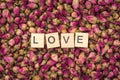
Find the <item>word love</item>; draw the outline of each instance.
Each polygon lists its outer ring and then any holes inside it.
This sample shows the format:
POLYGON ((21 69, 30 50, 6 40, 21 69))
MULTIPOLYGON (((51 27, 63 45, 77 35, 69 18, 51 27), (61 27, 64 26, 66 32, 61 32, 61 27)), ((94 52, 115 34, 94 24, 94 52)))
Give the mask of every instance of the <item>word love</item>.
POLYGON ((51 48, 60 47, 61 44, 61 48, 67 48, 82 47, 88 47, 88 33, 78 33, 78 32, 74 34, 75 33, 61 33, 61 37, 59 38, 58 32, 53 33, 46 34, 40 33, 32 33, 31 36, 31 47, 36 48, 44 48, 44 44, 46 39, 46 42, 47 48, 51 48), (44 39, 45 37, 45 40, 44 39))

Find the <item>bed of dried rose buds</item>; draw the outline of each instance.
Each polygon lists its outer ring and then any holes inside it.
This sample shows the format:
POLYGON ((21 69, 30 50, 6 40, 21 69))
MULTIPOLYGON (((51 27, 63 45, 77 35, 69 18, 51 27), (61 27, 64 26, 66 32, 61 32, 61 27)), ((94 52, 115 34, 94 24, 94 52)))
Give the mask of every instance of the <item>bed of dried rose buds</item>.
POLYGON ((120 80, 120 0, 0 0, 0 80, 56 80, 120 80), (85 32, 89 33, 89 48, 80 48, 66 49, 58 48, 48 49, 44 48, 40 49, 32 48, 30 46, 30 39, 31 33, 50 33, 55 32, 62 33, 69 32, 85 32))

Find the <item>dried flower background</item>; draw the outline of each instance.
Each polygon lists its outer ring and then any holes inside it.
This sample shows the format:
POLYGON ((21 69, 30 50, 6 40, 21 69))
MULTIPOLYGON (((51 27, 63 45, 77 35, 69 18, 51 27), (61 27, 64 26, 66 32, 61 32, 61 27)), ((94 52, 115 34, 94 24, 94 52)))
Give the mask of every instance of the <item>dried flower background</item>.
POLYGON ((120 0, 0 0, 0 80, 56 80, 120 80, 120 0), (51 33, 56 32, 62 33, 67 32, 85 32, 89 33, 89 48, 83 48, 65 49, 60 48, 46 49, 47 48, 40 49, 30 48, 30 37, 31 33, 51 33))

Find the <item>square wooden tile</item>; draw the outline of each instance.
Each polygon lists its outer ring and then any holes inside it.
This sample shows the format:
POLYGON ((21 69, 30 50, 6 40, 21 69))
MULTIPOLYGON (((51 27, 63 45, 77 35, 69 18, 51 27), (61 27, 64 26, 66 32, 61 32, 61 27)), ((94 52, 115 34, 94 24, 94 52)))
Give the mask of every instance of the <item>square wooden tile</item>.
POLYGON ((44 48, 44 34, 42 33, 43 34, 39 33, 31 33, 31 47, 36 48, 44 48))
POLYGON ((74 33, 61 33, 61 48, 74 48, 74 33))
POLYGON ((75 47, 86 47, 87 49, 88 45, 88 33, 75 33, 75 47))
POLYGON ((52 33, 46 34, 46 38, 47 48, 51 48, 60 47, 59 38, 58 32, 54 32, 56 33, 52 33))

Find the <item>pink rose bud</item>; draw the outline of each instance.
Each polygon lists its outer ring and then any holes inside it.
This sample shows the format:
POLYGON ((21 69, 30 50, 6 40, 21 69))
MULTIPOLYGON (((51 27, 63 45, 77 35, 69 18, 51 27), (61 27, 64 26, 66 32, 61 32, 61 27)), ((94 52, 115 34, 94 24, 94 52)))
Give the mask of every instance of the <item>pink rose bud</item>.
POLYGON ((81 53, 79 56, 78 62, 81 64, 83 64, 84 63, 86 58, 84 53, 81 53))
POLYGON ((49 58, 51 54, 50 53, 46 53, 44 56, 45 59, 49 59, 49 58))
POLYGON ((76 12, 72 12, 71 16, 75 18, 79 16, 78 15, 76 12))
POLYGON ((72 1, 72 0, 65 0, 67 4, 68 2, 68 4, 73 2, 72 1))
POLYGON ((90 16, 86 16, 86 19, 91 23, 96 23, 97 22, 97 18, 95 16, 91 15, 90 16))
POLYGON ((38 28, 37 31, 39 33, 45 33, 45 30, 42 28, 38 28))
POLYGON ((34 9, 37 8, 37 5, 34 3, 30 3, 27 5, 30 9, 34 9))
POLYGON ((114 10, 118 9, 117 8, 117 4, 113 3, 115 4, 112 4, 111 8, 114 10))
POLYGON ((10 13, 7 18, 7 20, 10 24, 11 23, 15 20, 14 19, 10 13))
POLYGON ((56 8, 61 12, 63 10, 63 6, 61 5, 60 5, 56 8))
POLYGON ((112 0, 104 0, 105 2, 105 3, 109 4, 114 1, 112 0))
POLYGON ((35 66, 36 70, 37 69, 40 67, 39 63, 36 63, 35 66))
POLYGON ((56 54, 51 54, 51 59, 52 59, 57 62, 58 60, 58 55, 56 54))
POLYGON ((82 31, 87 31, 89 30, 85 27, 79 27, 79 30, 82 31))
POLYGON ((15 7, 13 10, 15 15, 18 16, 19 16, 20 12, 20 11, 19 7, 15 7))
POLYGON ((19 69, 19 72, 23 74, 26 74, 28 69, 26 68, 28 67, 21 67, 23 68, 19 69))
POLYGON ((113 44, 116 46, 120 46, 120 40, 114 40, 113 44))
POLYGON ((96 54, 95 52, 90 52, 89 56, 87 57, 90 58, 94 58, 96 54))
POLYGON ((72 67, 75 65, 74 62, 75 61, 71 58, 68 58, 68 62, 67 60, 69 66, 72 67))
POLYGON ((72 27, 68 29, 68 32, 72 33, 76 32, 77 28, 73 27, 72 27))
POLYGON ((39 0, 29 0, 29 2, 37 3, 39 0))
POLYGON ((97 43, 96 45, 96 49, 98 52, 99 54, 101 50, 100 51, 100 47, 97 43))
POLYGON ((47 65, 52 66, 57 63, 53 60, 49 60, 48 62, 47 60, 47 65))
POLYGON ((6 8, 6 3, 1 3, 0 5, 0 9, 2 9, 6 8))
POLYGON ((0 24, 5 25, 6 21, 6 18, 1 18, 0 20, 0 24))
POLYGON ((104 15, 100 15, 99 18, 101 22, 106 22, 107 20, 102 16, 104 15))
POLYGON ((74 9, 77 9, 79 6, 79 0, 73 0, 72 5, 74 9))
POLYGON ((87 9, 90 9, 91 7, 91 2, 90 1, 86 1, 86 3, 85 4, 87 9))
POLYGON ((19 36, 23 34, 22 30, 21 29, 17 29, 16 34, 17 35, 19 36))
POLYGON ((15 44, 15 40, 14 39, 10 39, 12 40, 9 40, 9 45, 12 46, 15 44))
POLYGON ((22 74, 18 73, 17 76, 17 78, 22 79, 26 78, 26 76, 22 74))
POLYGON ((29 32, 34 33, 36 32, 36 29, 34 27, 30 27, 29 30, 29 32))
POLYGON ((33 51, 30 51, 30 56, 29 54, 30 61, 35 61, 36 60, 36 56, 33 51))
POLYGON ((70 71, 73 75, 77 76, 78 75, 76 70, 73 68, 71 68, 70 71))
POLYGON ((4 69, 2 65, 0 65, 0 71, 4 71, 4 69))
POLYGON ((27 25, 25 24, 21 24, 20 27, 20 29, 25 30, 27 29, 27 25))
POLYGON ((10 35, 11 34, 7 33, 3 35, 2 38, 7 39, 11 38, 10 37, 10 35))
POLYGON ((67 69, 63 71, 63 75, 64 77, 68 77, 69 75, 69 71, 67 69))
POLYGON ((96 4, 97 2, 97 0, 89 0, 92 4, 96 4))
POLYGON ((102 50, 102 55, 104 55, 109 49, 109 45, 105 45, 105 46, 102 50))
POLYGON ((2 12, 2 16, 4 17, 8 17, 9 13, 9 10, 8 9, 4 9, 2 12))
POLYGON ((6 62, 11 63, 14 61, 13 57, 9 57, 8 55, 8 57, 6 56, 2 58, 6 61, 6 62))

